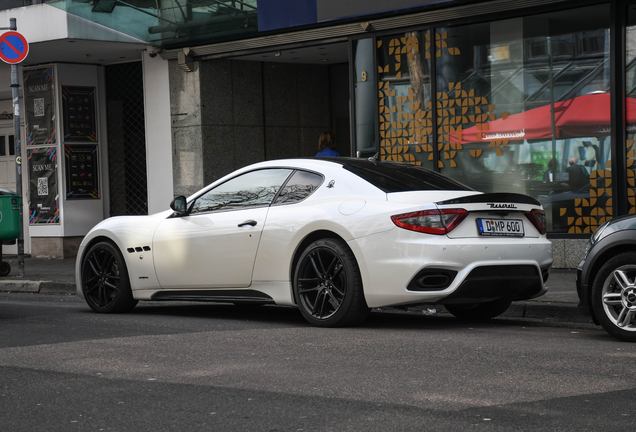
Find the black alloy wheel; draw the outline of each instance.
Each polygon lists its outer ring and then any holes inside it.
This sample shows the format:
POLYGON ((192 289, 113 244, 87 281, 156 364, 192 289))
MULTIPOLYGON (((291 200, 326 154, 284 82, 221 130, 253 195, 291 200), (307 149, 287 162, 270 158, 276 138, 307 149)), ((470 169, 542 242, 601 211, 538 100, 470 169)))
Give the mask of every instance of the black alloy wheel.
POLYGON ((90 308, 96 312, 103 313, 121 313, 131 311, 138 302, 133 298, 125 262, 118 248, 110 242, 99 242, 91 247, 85 255, 82 263, 81 274, 82 290, 86 301, 90 308))
POLYGON ((465 320, 483 320, 496 317, 504 313, 511 305, 512 301, 508 299, 501 299, 489 302, 476 304, 464 304, 444 305, 448 312, 458 318, 465 320))
POLYGON ((301 256, 295 271, 294 280, 294 288, 297 301, 302 315, 313 325, 324 327, 339 327, 353 325, 360 323, 368 316, 370 310, 364 298, 361 275, 353 253, 343 241, 338 239, 329 238, 315 241, 307 247, 301 256))
POLYGON ((628 342, 636 342, 636 252, 627 252, 615 256, 610 259, 601 267, 594 280, 592 287, 592 306, 595 314, 602 327, 611 335, 620 340, 628 342))

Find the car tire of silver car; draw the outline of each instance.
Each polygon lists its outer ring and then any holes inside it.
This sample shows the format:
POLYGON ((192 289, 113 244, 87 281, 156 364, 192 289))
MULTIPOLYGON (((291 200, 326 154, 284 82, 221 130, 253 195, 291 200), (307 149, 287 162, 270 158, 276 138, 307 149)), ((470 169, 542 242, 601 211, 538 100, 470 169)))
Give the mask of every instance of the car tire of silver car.
POLYGON ((610 258, 601 268, 594 279, 592 287, 592 306, 595 314, 602 327, 611 335, 620 340, 630 342, 636 342, 636 252, 626 252, 610 258))
POLYGON ((341 327, 359 324, 368 316, 370 310, 365 301, 360 271, 353 253, 343 240, 332 238, 318 240, 310 244, 302 254, 295 269, 293 283, 295 294, 301 313, 311 324, 322 327, 341 327))
POLYGON ((132 310, 138 302, 133 298, 126 264, 118 248, 112 243, 104 241, 93 245, 84 256, 82 263, 81 274, 82 290, 86 301, 90 308, 96 312, 103 313, 123 313, 132 310))
POLYGON ((483 320, 496 317, 504 313, 510 306, 513 300, 505 299, 498 300, 484 303, 472 304, 466 304, 444 305, 445 308, 453 315, 458 318, 466 320, 483 320))

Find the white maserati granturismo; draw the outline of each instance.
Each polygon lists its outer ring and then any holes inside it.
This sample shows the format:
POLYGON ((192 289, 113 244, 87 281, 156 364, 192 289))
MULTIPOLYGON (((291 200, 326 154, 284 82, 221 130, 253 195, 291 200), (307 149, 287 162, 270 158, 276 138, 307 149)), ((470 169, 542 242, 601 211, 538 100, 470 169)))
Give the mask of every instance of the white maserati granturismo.
POLYGON ((431 170, 411 165, 367 159, 341 158, 315 158, 266 161, 234 171, 189 197, 177 196, 168 210, 153 215, 112 217, 98 224, 82 239, 76 265, 77 292, 96 313, 128 312, 141 300, 177 300, 296 306, 311 324, 327 327, 354 325, 366 319, 371 307, 441 304, 455 316, 468 319, 487 319, 504 313, 513 301, 543 296, 552 261, 552 245, 546 237, 545 215, 538 201, 528 196, 508 193, 482 194, 431 170))

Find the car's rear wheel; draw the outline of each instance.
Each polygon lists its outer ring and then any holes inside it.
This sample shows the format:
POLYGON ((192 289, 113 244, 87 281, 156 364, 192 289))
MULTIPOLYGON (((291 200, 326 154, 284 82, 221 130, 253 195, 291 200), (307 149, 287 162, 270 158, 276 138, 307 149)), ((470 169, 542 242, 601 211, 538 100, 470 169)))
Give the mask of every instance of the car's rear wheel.
POLYGON ((360 323, 367 317, 370 311, 364 298, 362 281, 359 269, 353 253, 342 240, 329 238, 315 241, 308 246, 302 254, 295 269, 294 280, 294 288, 297 301, 302 315, 313 325, 324 327, 339 327, 353 325, 360 323))
POLYGON ((447 310, 453 315, 458 318, 466 320, 483 320, 496 317, 504 313, 511 305, 512 301, 507 299, 501 299, 499 300, 476 304, 466 304, 444 305, 447 310))
POLYGON ((611 335, 623 341, 636 342, 636 252, 628 252, 615 256, 607 261, 601 268, 594 280, 592 292, 592 306, 598 320, 604 329, 611 335))
POLYGON ((81 275, 82 290, 87 303, 92 310, 101 313, 121 313, 131 311, 138 302, 133 298, 126 266, 123 258, 117 247, 109 242, 99 242, 92 246, 85 255, 82 262, 81 275))

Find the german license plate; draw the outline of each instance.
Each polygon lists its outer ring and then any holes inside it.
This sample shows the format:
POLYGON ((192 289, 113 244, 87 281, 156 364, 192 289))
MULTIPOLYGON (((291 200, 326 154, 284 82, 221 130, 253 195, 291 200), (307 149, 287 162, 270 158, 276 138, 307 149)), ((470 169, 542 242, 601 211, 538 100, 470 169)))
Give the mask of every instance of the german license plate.
POLYGON ((524 237, 524 228, 522 220, 487 219, 477 219, 477 222, 480 235, 489 236, 513 236, 524 237))

